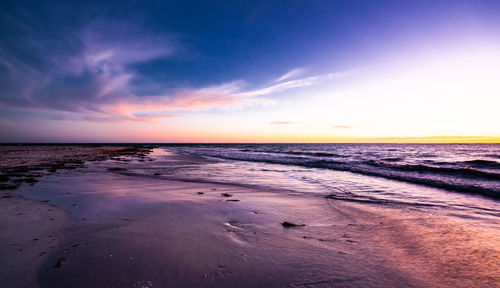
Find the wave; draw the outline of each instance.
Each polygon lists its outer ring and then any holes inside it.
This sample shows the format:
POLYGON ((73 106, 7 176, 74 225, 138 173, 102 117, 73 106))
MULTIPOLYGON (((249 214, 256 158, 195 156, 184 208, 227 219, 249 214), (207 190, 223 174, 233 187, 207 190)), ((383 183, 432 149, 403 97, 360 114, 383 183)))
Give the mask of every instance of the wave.
MULTIPOLYGON (((291 150, 293 151, 281 152, 281 153, 289 154, 298 155, 302 155, 320 157, 346 157, 345 155, 335 154, 336 153, 322 152, 311 152, 305 151, 291 150)), ((276 153, 280 153, 280 152, 274 152, 276 153)))
POLYGON ((242 149, 239 149, 240 152, 246 152, 265 153, 278 154, 299 155, 307 156, 320 157, 330 157, 345 158, 350 156, 335 153, 327 152, 323 152, 294 150, 286 151, 273 150, 253 149, 246 148, 242 149))
POLYGON ((340 165, 326 162, 328 161, 318 161, 314 162, 304 163, 304 166, 314 168, 322 168, 352 172, 369 176, 374 176, 411 183, 417 184, 454 191, 475 194, 479 194, 495 198, 500 198, 500 191, 487 187, 470 184, 457 184, 450 181, 446 181, 446 179, 433 179, 404 174, 391 173, 391 171, 383 170, 377 170, 363 169, 362 167, 343 164, 340 165))
POLYGON ((499 163, 495 161, 479 159, 475 159, 477 160, 474 160, 459 162, 465 165, 468 165, 479 168, 499 169, 500 169, 500 163, 499 163))
POLYGON ((390 158, 383 158, 381 159, 382 161, 395 162, 403 161, 403 159, 398 157, 394 157, 390 158))
MULTIPOLYGON (((500 190, 495 188, 497 184, 489 185, 480 185, 476 183, 478 181, 456 181, 465 178, 487 182, 493 180, 495 181, 500 180, 500 174, 496 173, 481 171, 469 168, 440 167, 436 167, 423 164, 396 164, 372 160, 353 162, 347 162, 328 159, 285 157, 274 157, 271 155, 259 155, 247 153, 243 154, 237 154, 209 153, 207 156, 231 160, 268 163, 273 164, 292 165, 310 168, 327 169, 339 171, 345 171, 370 176, 382 177, 388 179, 400 181, 453 191, 474 194, 478 194, 495 198, 500 198, 500 190)), ((200 154, 195 152, 193 154, 200 154)))
POLYGON ((469 167, 439 167, 423 164, 396 164, 373 160, 369 160, 364 162, 366 164, 371 166, 402 171, 414 172, 448 174, 454 175, 456 176, 477 179, 500 180, 500 174, 492 172, 488 172, 474 169, 469 167))
POLYGON ((356 195, 352 194, 346 195, 328 194, 330 195, 324 196, 324 198, 352 202, 363 203, 383 205, 403 205, 416 206, 439 207, 445 207, 447 206, 436 204, 426 203, 408 202, 376 198, 372 197, 356 195))
POLYGON ((493 158, 500 159, 500 154, 486 154, 485 156, 493 158))

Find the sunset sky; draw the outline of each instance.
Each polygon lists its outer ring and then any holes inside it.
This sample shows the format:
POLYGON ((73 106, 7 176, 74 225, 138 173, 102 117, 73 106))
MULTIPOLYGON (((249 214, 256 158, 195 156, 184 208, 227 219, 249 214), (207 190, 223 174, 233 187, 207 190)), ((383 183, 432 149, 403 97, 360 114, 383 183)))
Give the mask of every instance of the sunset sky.
POLYGON ((52 1, 5 1, 0 2, 0 142, 441 142, 500 142, 500 1, 179 1, 52 1))

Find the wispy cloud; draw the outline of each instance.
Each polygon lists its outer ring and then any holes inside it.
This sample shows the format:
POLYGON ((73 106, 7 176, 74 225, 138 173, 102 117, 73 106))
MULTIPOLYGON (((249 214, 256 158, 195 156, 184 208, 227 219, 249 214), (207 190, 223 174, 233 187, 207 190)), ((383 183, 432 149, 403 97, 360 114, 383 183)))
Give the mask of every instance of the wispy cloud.
POLYGON ((306 72, 306 69, 304 68, 296 68, 284 74, 276 80, 276 82, 280 82, 288 79, 296 77, 300 75, 301 75, 306 72))
POLYGON ((298 88, 310 86, 317 85, 330 81, 340 79, 348 75, 355 73, 360 70, 350 70, 346 71, 324 74, 318 75, 287 81, 277 84, 262 88, 244 92, 238 93, 238 96, 245 97, 250 97, 266 95, 277 93, 294 88, 298 88))
MULTIPOLYGON (((245 90, 246 85, 245 81, 240 80, 209 87, 194 89, 184 89, 172 94, 167 94, 144 96, 139 97, 132 95, 119 99, 110 105, 104 105, 103 110, 111 114, 117 114, 135 120, 135 111, 177 111, 175 112, 228 108, 239 108, 249 105, 262 105, 275 103, 269 96, 276 93, 291 89, 321 84, 330 81, 339 79, 357 71, 354 70, 348 71, 325 74, 287 81, 274 85, 262 88, 258 88, 251 90, 245 90)), ((293 124, 286 121, 277 121, 272 124, 293 124)))
MULTIPOLYGON (((0 93, 0 107, 10 107, 18 109, 45 111, 57 113, 53 119, 104 122, 133 121, 155 121, 171 117, 177 117, 185 112, 215 109, 236 109, 251 105, 267 105, 273 102, 272 95, 286 90, 315 85, 343 77, 351 71, 318 75, 294 79, 305 72, 305 68, 296 68, 278 78, 279 83, 265 87, 257 87, 249 90, 245 81, 239 80, 206 87, 193 88, 189 87, 172 89, 146 95, 134 93, 142 88, 136 81, 140 75, 132 68, 138 64, 175 57, 183 47, 175 37, 155 34, 130 24, 96 21, 77 33, 71 50, 67 47, 38 47, 34 44, 24 48, 19 42, 20 49, 32 49, 40 60, 31 62, 0 46, 0 67, 9 72, 0 83, 4 88, 0 93)), ((28 34, 24 43, 47 43, 35 33, 28 34)), ((286 121, 277 121, 272 124, 293 124, 286 121)))
POLYGON ((234 92, 240 89, 240 82, 233 82, 226 84, 212 87, 197 89, 186 89, 170 95, 168 94, 164 95, 144 96, 140 97, 131 95, 123 99, 117 99, 108 105, 103 105, 103 110, 107 113, 115 115, 120 115, 135 120, 139 120, 136 115, 142 113, 146 115, 156 112, 157 113, 162 111, 166 113, 173 111, 180 114, 184 111, 197 111, 217 108, 230 107, 240 107, 245 105, 268 104, 271 100, 257 97, 249 98, 238 97, 234 92))

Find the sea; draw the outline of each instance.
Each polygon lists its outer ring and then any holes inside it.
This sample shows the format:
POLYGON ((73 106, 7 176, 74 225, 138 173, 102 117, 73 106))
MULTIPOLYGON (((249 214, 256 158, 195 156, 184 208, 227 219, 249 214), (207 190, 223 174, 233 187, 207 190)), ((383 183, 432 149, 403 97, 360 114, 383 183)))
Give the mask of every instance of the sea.
POLYGON ((500 225, 500 144, 169 144, 157 146, 166 155, 156 152, 157 161, 148 165, 157 173, 181 180, 216 182, 266 188, 337 200, 378 205, 406 207, 431 211, 463 219, 478 220, 482 223, 500 225), (175 167, 171 165, 163 167, 161 159, 170 153, 186 155, 207 159, 197 164, 180 164, 175 167))

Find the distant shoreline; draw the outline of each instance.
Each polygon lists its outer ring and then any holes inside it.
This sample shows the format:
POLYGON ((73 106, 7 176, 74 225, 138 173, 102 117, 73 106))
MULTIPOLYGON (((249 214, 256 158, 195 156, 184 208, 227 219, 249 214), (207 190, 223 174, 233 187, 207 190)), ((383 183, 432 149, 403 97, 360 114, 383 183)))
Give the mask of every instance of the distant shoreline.
POLYGON ((304 144, 314 144, 323 145, 321 144, 329 145, 342 144, 357 145, 355 144, 364 145, 439 145, 487 145, 491 144, 496 145, 500 144, 500 139, 493 142, 184 142, 109 142, 1 142, 0 146, 5 146, 20 145, 27 146, 31 145, 38 146, 49 146, 53 145, 58 146, 147 146, 170 145, 248 145, 271 144, 281 145, 304 144))

